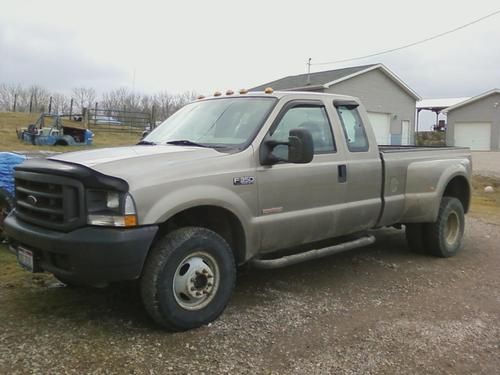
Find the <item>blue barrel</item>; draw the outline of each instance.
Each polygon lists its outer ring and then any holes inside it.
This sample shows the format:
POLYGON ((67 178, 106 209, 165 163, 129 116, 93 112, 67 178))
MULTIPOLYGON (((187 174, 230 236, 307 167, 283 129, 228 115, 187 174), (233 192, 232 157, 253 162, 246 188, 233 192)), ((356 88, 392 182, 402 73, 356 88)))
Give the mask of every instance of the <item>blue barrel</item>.
POLYGON ((8 192, 13 195, 15 190, 14 183, 14 167, 19 164, 23 162, 26 158, 26 156, 8 152, 0 152, 0 187, 8 192))
POLYGON ((87 129, 86 131, 85 129, 84 140, 84 144, 89 145, 91 145, 93 141, 93 136, 94 136, 93 132, 87 129))

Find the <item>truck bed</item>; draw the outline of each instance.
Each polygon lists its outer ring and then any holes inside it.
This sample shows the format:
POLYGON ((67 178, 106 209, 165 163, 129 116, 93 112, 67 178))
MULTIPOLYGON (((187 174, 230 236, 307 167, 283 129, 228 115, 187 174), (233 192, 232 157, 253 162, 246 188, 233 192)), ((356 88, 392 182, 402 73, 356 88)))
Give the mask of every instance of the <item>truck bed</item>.
POLYGON ((383 166, 383 184, 382 188, 384 204, 383 212, 378 225, 390 225, 396 223, 431 222, 435 220, 444 188, 443 184, 449 180, 463 168, 467 176, 471 176, 471 157, 469 148, 440 146, 435 147, 419 146, 379 146, 379 151, 383 166))

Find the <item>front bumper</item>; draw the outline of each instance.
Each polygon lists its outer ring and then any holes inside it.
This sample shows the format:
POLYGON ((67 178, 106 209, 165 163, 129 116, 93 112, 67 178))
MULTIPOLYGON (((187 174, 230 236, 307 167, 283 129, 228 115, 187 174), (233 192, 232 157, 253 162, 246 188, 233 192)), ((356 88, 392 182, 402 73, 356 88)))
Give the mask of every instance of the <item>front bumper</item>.
POLYGON ((44 270, 67 280, 88 284, 98 284, 136 279, 140 277, 147 254, 158 230, 158 226, 147 226, 125 229, 104 227, 102 228, 89 226, 77 229, 67 233, 50 230, 26 223, 16 217, 12 212, 5 220, 5 232, 10 239, 13 247, 22 246, 33 251, 37 264, 44 270))

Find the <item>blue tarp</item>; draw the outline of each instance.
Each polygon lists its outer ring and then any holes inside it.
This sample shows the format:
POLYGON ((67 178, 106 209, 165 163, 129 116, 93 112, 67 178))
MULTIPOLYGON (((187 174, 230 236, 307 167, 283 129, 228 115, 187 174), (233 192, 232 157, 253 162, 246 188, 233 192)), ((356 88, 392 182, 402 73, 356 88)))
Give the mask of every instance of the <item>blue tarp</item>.
POLYGON ((27 158, 23 155, 6 152, 0 152, 0 187, 6 190, 12 194, 14 194, 14 179, 13 175, 14 171, 14 167, 24 161, 27 158))

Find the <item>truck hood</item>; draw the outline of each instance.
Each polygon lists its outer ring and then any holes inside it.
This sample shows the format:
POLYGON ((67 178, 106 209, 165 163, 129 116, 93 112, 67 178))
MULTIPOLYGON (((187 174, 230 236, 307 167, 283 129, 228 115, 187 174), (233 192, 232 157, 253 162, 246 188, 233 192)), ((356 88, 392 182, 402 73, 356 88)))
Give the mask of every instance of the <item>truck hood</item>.
POLYGON ((160 163, 163 170, 174 164, 190 163, 200 160, 204 160, 221 157, 228 155, 209 148, 205 148, 185 146, 163 145, 144 145, 140 146, 131 146, 81 151, 66 153, 50 157, 49 159, 59 161, 83 165, 105 174, 123 177, 129 174, 138 175, 142 169, 149 169, 153 164, 160 163))

